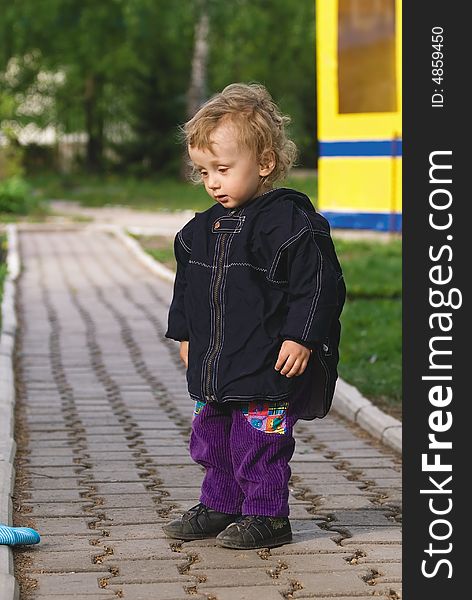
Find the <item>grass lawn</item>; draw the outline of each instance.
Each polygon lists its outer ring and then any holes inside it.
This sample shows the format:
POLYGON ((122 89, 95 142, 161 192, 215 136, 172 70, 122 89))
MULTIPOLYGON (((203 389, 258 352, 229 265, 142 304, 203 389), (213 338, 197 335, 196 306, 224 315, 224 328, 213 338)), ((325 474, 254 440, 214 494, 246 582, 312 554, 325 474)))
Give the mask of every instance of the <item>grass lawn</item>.
MULTIPOLYGON (((28 182, 42 199, 71 200, 80 202, 83 206, 94 207, 109 205, 125 205, 140 210, 176 210, 189 209, 197 211, 205 210, 211 205, 211 201, 201 185, 196 186, 190 183, 168 178, 136 178, 117 175, 99 176, 83 175, 62 175, 45 173, 27 177, 28 182)), ((295 187, 308 195, 315 202, 317 190, 317 179, 315 173, 307 175, 298 175, 295 170, 294 175, 283 182, 279 186, 295 187)))
MULTIPOLYGON (((372 241, 347 241, 335 238, 336 248, 344 271, 348 295, 342 318, 341 358, 339 368, 340 376, 356 387, 386 413, 401 419, 401 258, 401 240, 395 240, 384 243, 372 241)), ((140 236, 136 237, 150 254, 170 268, 175 270, 172 240, 165 237, 140 236)))

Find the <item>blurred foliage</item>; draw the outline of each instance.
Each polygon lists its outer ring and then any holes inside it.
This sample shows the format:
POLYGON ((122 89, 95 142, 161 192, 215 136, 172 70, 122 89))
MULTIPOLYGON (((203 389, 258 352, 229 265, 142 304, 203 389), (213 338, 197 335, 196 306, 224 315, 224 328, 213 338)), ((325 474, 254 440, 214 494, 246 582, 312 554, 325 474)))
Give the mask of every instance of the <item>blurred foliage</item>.
POLYGON ((39 202, 38 198, 31 193, 31 188, 24 179, 18 176, 14 176, 0 181, 0 213, 27 214, 38 208, 39 202))
POLYGON ((109 0, 99 3, 94 0, 42 0, 39 11, 37 0, 0 0, 0 118, 8 120, 17 128, 33 124, 41 128, 52 126, 60 133, 86 132, 89 136, 83 166, 89 170, 126 169, 138 176, 157 172, 171 174, 178 173, 183 150, 176 140, 177 124, 186 121, 186 105, 194 45, 195 26, 201 10, 206 9, 210 18, 208 78, 206 88, 208 96, 233 81, 258 81, 265 84, 282 109, 293 117, 292 135, 300 149, 300 164, 313 168, 315 153, 315 132, 314 1, 310 0, 189 0, 177 4, 162 0, 109 0))

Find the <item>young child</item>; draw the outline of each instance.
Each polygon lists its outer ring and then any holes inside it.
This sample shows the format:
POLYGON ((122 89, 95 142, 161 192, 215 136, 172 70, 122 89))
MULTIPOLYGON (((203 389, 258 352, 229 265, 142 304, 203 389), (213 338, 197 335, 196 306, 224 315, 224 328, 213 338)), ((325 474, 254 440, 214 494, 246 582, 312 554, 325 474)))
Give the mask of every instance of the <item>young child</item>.
POLYGON ((295 158, 296 149, 284 130, 290 118, 283 116, 263 85, 232 84, 206 102, 182 128, 193 170, 193 179, 202 181, 214 205, 193 217, 176 235, 174 245, 177 269, 166 337, 180 341, 180 355, 185 365, 189 393, 195 404, 190 443, 190 457, 206 469, 199 503, 163 529, 172 538, 192 540, 215 536, 219 546, 240 549, 272 547, 292 540, 288 506, 290 469, 289 462, 294 452, 293 426, 298 419, 323 418, 330 408, 336 380, 340 331, 339 316, 345 299, 345 287, 326 219, 317 213, 307 196, 289 188, 274 188, 274 183, 285 177, 295 158))

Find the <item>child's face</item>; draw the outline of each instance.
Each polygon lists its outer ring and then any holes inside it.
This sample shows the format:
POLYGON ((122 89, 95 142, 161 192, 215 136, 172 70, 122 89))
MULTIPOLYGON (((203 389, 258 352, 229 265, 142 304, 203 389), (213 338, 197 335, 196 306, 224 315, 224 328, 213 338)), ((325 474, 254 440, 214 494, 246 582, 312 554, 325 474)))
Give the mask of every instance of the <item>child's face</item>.
POLYGON ((261 193, 261 177, 269 174, 275 168, 271 163, 263 166, 259 164, 253 153, 249 149, 241 148, 238 143, 234 126, 230 123, 223 123, 216 128, 211 136, 212 149, 204 150, 189 146, 189 157, 200 172, 207 192, 214 200, 220 203, 226 208, 235 208, 256 197, 261 193))

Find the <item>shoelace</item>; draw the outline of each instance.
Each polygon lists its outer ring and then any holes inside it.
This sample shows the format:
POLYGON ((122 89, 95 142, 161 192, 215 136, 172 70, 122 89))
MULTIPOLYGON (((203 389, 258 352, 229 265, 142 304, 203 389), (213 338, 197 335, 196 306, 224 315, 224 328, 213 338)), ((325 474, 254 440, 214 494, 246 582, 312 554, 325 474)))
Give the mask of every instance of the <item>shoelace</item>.
POLYGON ((208 517, 208 509, 204 504, 200 503, 192 507, 184 514, 190 516, 195 516, 198 521, 198 519, 199 515, 200 516, 203 512, 206 517, 208 517))

